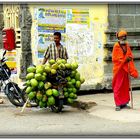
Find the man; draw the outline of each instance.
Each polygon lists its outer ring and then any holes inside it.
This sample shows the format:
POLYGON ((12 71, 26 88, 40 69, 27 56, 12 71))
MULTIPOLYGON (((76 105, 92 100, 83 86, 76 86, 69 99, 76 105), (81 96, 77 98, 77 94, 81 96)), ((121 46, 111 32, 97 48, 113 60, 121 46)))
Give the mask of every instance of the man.
POLYGON ((113 77, 112 86, 114 94, 114 99, 116 106, 116 111, 118 111, 125 107, 130 108, 130 107, 126 105, 128 104, 130 100, 129 89, 130 84, 129 81, 129 75, 135 78, 139 77, 138 76, 138 72, 136 69, 134 64, 132 52, 128 43, 126 40, 127 38, 127 33, 125 30, 121 30, 121 31, 117 33, 118 42, 116 42, 113 48, 112 56, 113 68, 113 77))
POLYGON ((52 59, 56 60, 58 58, 66 59, 67 61, 68 57, 68 56, 66 48, 64 47, 63 46, 60 42, 61 40, 61 33, 59 32, 55 32, 54 35, 54 42, 48 46, 48 47, 44 55, 43 63, 41 64, 44 64, 48 61, 46 60, 52 59))

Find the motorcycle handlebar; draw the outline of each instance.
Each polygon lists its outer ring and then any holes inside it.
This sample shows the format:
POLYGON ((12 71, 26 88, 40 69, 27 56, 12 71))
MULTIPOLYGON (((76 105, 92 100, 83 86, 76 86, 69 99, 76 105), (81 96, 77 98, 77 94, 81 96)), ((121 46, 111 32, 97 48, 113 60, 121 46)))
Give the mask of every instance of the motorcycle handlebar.
POLYGON ((7 60, 9 59, 5 59, 5 57, 0 60, 2 62, 8 61, 7 60))
POLYGON ((6 49, 3 54, 3 58, 4 57, 6 53, 6 49))
POLYGON ((6 61, 8 60, 4 58, 6 57, 4 57, 6 53, 6 49, 3 54, 3 57, 0 61, 1 63, 6 61))

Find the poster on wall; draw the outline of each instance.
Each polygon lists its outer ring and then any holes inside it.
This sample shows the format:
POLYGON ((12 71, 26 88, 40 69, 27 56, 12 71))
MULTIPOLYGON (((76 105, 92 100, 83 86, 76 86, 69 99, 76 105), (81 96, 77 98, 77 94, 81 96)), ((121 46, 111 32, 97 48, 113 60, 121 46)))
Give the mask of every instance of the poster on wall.
POLYGON ((95 82, 96 80, 97 82, 98 77, 100 77, 102 73, 102 69, 100 69, 100 65, 102 64, 98 64, 97 58, 96 60, 97 55, 96 53, 98 52, 99 48, 97 48, 97 44, 95 47, 95 36, 94 36, 97 31, 92 29, 94 27, 88 26, 90 25, 89 14, 89 9, 68 9, 67 12, 67 22, 66 26, 67 42, 66 40, 67 45, 66 45, 68 50, 70 59, 69 61, 74 61, 78 62, 79 66, 78 70, 79 70, 82 76, 83 74, 87 82, 84 84, 90 84, 95 82), (84 68, 88 68, 88 70, 86 69, 84 68))
POLYGON ((76 24, 74 23, 81 24, 89 24, 89 9, 67 9, 67 23, 73 23, 76 24))
POLYGON ((62 36, 62 38, 61 42, 64 46, 65 45, 65 41, 66 35, 65 37, 66 29, 66 10, 62 9, 57 9, 43 8, 39 8, 38 11, 38 29, 37 27, 38 31, 38 47, 37 45, 38 53, 38 58, 41 58, 42 60, 45 51, 49 45, 50 44, 52 43, 53 39, 53 33, 56 32, 61 32, 62 36))
MULTIPOLYGON (((43 58, 44 53, 47 48, 53 41, 53 34, 45 33, 41 33, 41 31, 38 35, 38 48, 37 46, 38 52, 38 58, 43 58)), ((64 46, 65 45, 66 35, 64 34, 62 34, 61 42, 64 46)))
POLYGON ((58 32, 65 33, 66 31, 66 10, 58 9, 43 8, 39 8, 38 11, 38 30, 39 32, 54 33, 56 31, 60 31, 58 32))
MULTIPOLYGON (((75 57, 73 56, 77 56, 77 61, 82 64, 84 62, 83 59, 85 57, 89 57, 94 55, 94 51, 93 48, 94 50, 93 44, 94 46, 93 40, 93 36, 92 32, 86 25, 68 24, 67 27, 67 39, 68 37, 67 44, 67 48, 70 53, 72 59, 73 58, 75 57)), ((88 62, 90 62, 89 60, 88 62)))
POLYGON ((70 53, 71 58, 74 60, 78 61, 79 64, 85 63, 84 62, 83 58, 92 55, 93 55, 93 42, 92 44, 93 37, 90 30, 88 24, 89 26, 89 9, 67 9, 67 23, 66 27, 67 41, 67 48, 70 53))
POLYGON ((11 51, 7 51, 5 57, 6 58, 7 58, 6 64, 7 64, 10 69, 12 69, 11 73, 13 74, 17 74, 17 61, 16 63, 17 59, 17 54, 15 50, 11 51))

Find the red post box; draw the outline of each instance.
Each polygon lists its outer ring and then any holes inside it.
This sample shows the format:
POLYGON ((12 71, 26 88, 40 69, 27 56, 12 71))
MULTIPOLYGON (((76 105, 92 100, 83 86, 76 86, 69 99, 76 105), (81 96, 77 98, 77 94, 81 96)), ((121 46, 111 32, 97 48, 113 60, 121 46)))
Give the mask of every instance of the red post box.
POLYGON ((3 39, 3 46, 5 50, 11 51, 11 50, 15 49, 16 46, 15 41, 15 32, 13 28, 8 28, 10 29, 3 29, 2 33, 3 39))

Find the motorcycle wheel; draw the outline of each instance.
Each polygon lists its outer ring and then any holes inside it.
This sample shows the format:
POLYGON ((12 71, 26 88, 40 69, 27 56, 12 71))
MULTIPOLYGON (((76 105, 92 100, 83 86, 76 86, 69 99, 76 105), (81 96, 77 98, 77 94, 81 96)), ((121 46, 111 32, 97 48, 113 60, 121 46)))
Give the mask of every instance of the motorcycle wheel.
POLYGON ((8 98, 11 103, 16 106, 22 107, 26 101, 25 97, 24 97, 23 93, 16 83, 12 82, 8 83, 5 87, 5 90, 4 91, 8 98))
POLYGON ((64 104, 63 99, 58 99, 57 105, 55 105, 51 106, 51 110, 56 113, 62 112, 63 106, 63 102, 64 104))

